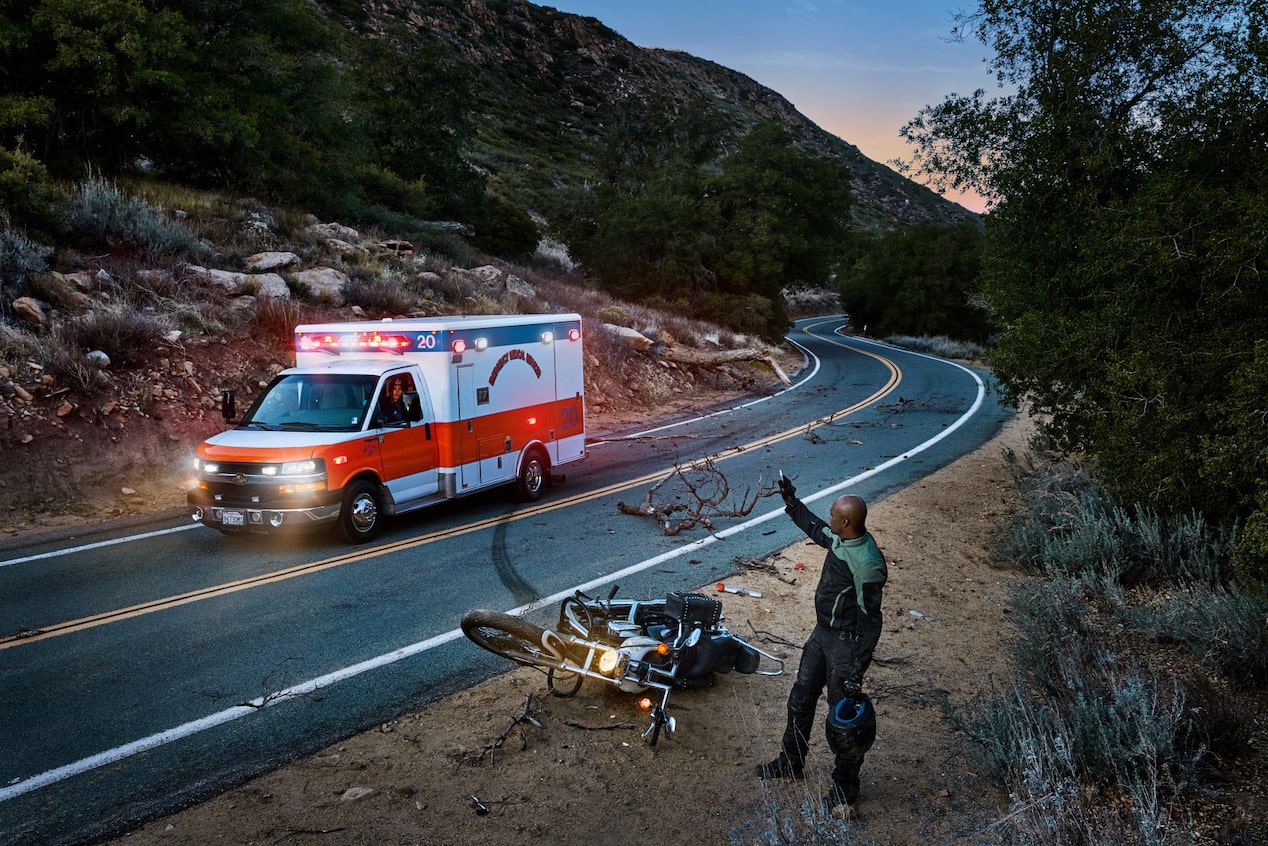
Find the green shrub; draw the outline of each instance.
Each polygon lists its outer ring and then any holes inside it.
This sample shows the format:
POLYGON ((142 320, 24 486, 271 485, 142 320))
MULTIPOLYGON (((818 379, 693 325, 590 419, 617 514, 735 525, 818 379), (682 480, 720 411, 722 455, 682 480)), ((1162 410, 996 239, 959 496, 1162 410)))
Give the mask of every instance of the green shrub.
POLYGON ((254 337, 271 342, 282 348, 291 348, 294 343, 294 330, 296 326, 308 322, 303 307, 293 299, 267 298, 256 303, 251 322, 252 333, 254 337))
POLYGON ((11 224, 31 234, 39 240, 54 241, 59 233, 65 195, 50 178, 44 164, 20 151, 0 149, 0 209, 5 210, 11 224))
POLYGON ((1123 610, 1120 615, 1128 626, 1148 637, 1182 643, 1202 660, 1204 664, 1216 668, 1235 683, 1243 685, 1261 684, 1268 680, 1268 600, 1234 585, 1213 589, 1199 586, 1190 588, 1176 586, 1167 591, 1167 601, 1123 610))
MULTIPOLYGON (((1073 631, 1057 639, 1050 634, 1063 629, 1068 616, 1059 600, 1072 589, 1068 586, 1053 599, 1034 606, 1041 612, 1018 623, 1037 644, 1047 639, 1051 657, 1040 667, 1018 663, 1019 677, 1010 688, 974 699, 960 721, 984 749, 984 772, 1006 782, 1015 810, 1005 819, 1023 844, 1161 842, 1156 839, 1139 840, 1140 833, 1158 833, 1157 823, 1171 820, 1167 804, 1175 787, 1170 781, 1190 778, 1207 747, 1195 742, 1198 728, 1207 726, 1206 715, 1188 707, 1187 686, 1114 653, 1108 638, 1090 639, 1073 631), (1124 809, 1097 797, 1128 796, 1134 801, 1124 809)), ((1187 834, 1182 827, 1167 831, 1184 843, 1187 834)))
POLYGON ((1077 672, 1077 667, 1093 665, 1105 647, 1094 635, 1091 623, 1092 610, 1082 580, 1054 572, 1050 579, 1032 579, 1020 583, 1014 588, 1010 605, 1016 611, 1017 631, 1010 644, 1017 666, 1024 667, 1031 678, 1055 695, 1059 695, 1065 687, 1065 678, 1077 672))
POLYGON ((767 297, 757 294, 738 296, 726 294, 716 294, 705 297, 697 311, 699 317, 708 321, 724 325, 736 331, 765 337, 777 330, 782 333, 785 329, 775 303, 767 297))
POLYGON ((348 303, 362 308, 373 316, 388 316, 408 313, 415 305, 415 297, 398 277, 385 272, 355 274, 350 278, 346 293, 348 303))
POLYGON ((1035 571, 1053 570, 1089 576, 1110 573, 1126 584, 1171 579, 1213 585, 1229 577, 1235 536, 1231 531, 1212 526, 1196 513, 1166 517, 1141 505, 1126 510, 1117 504, 1110 493, 1091 476, 1086 465, 1067 459, 1044 466, 1018 468, 1027 517, 1015 523, 1006 555, 1035 571))
POLYGON ((627 326, 628 317, 625 312, 621 307, 614 305, 610 305, 599 310, 598 315, 600 320, 606 323, 618 326, 627 326))
POLYGON ((53 249, 34 243, 21 232, 13 229, 6 225, 0 225, 0 290, 4 292, 0 300, 6 309, 12 299, 26 295, 28 281, 33 275, 47 270, 47 259, 53 249))
POLYGON ((138 197, 125 195, 114 183, 94 176, 76 186, 72 196, 66 224, 72 238, 89 248, 130 251, 150 259, 175 256, 202 257, 211 252, 188 229, 176 222, 167 220, 161 211, 138 197))
MULTIPOLYGON (((161 344, 165 335, 176 328, 170 317, 150 308, 135 308, 126 303, 119 303, 106 307, 97 309, 75 320, 67 322, 54 333, 71 353, 71 358, 78 360, 87 352, 100 349, 109 356, 113 367, 135 367, 145 364, 148 356, 161 344)), ((49 362, 54 367, 63 367, 65 362, 49 362)))
POLYGON ((1268 502, 1268 496, 1261 495, 1258 509, 1254 511, 1244 525, 1236 544, 1235 553, 1235 564, 1238 574, 1246 583, 1262 590, 1268 586, 1268 502))
POLYGON ((533 255, 540 238, 540 231, 524 208, 499 197, 491 195, 485 198, 482 211, 475 222, 476 234, 472 240, 476 247, 486 252, 515 260, 526 259, 533 255))
POLYGON ((943 358, 981 361, 986 358, 986 350, 982 345, 967 341, 955 340, 945 336, 911 336, 903 335, 884 338, 886 342, 903 348, 926 353, 943 358))
POLYGON ((37 345, 37 339, 29 333, 6 323, 0 321, 0 363, 8 364, 12 369, 16 369, 20 364, 34 358, 34 352, 37 345))

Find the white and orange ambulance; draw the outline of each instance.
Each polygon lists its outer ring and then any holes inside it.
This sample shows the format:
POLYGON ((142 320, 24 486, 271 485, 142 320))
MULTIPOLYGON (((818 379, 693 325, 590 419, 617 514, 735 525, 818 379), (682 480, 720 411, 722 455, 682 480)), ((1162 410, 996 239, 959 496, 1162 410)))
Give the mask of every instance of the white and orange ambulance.
MULTIPOLYGON (((550 482, 563 479, 554 469, 585 457, 584 372, 579 314, 458 317, 303 325, 295 328, 296 367, 280 372, 233 427, 203 442, 196 451, 197 484, 187 493, 193 519, 223 532, 276 532, 332 525, 353 544, 371 540, 380 529, 385 515, 400 514, 499 485, 514 483, 523 501, 537 500, 550 482)), ((232 394, 226 394, 223 411, 227 421, 236 416, 232 394)))

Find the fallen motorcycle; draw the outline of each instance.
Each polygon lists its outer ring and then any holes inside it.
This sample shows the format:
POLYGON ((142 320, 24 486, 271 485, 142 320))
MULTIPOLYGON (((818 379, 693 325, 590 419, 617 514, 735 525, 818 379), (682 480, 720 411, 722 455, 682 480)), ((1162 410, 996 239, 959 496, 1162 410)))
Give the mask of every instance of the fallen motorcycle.
POLYGON ((642 735, 654 747, 662 732, 672 740, 677 721, 667 713, 667 703, 672 690, 712 686, 716 675, 733 671, 746 674, 780 675, 784 661, 722 627, 722 602, 701 593, 672 591, 662 600, 617 600, 615 586, 606 599, 592 598, 579 591, 561 602, 557 627, 549 630, 519 616, 477 608, 465 614, 460 625, 465 635, 478 646, 517 663, 546 670, 549 691, 560 698, 573 696, 587 677, 610 684, 627 693, 659 692, 659 703, 647 696, 640 700, 641 707, 651 712, 651 723, 642 735), (772 666, 763 669, 763 659, 768 659, 772 666))

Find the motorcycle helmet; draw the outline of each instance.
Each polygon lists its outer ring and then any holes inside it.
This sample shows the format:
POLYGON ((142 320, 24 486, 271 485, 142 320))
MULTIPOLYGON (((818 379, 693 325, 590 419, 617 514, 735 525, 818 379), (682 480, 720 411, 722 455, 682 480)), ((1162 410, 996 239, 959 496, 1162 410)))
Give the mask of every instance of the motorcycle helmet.
POLYGON ((874 708, 870 698, 860 691, 845 697, 829 710, 825 726, 828 743, 836 755, 847 758, 859 759, 872 747, 876 736, 876 718, 874 708))

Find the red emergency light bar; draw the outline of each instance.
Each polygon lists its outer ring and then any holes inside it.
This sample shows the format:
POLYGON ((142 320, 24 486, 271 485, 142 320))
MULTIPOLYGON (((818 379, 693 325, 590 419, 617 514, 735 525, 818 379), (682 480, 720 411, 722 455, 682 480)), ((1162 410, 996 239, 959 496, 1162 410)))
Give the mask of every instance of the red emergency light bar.
POLYGON ((339 352, 341 345, 341 338, 337 335, 327 334, 325 335, 314 335, 302 336, 298 341, 297 347, 303 351, 316 351, 339 352))
POLYGON ((359 349, 379 350, 400 353, 411 347, 410 341, 406 336, 394 335, 385 336, 375 332, 361 337, 357 343, 359 349))
POLYGON ((400 354, 412 347, 411 339, 402 335, 383 335, 377 332, 352 335, 348 334, 318 334, 301 336, 297 342, 297 348, 302 351, 338 353, 344 349, 358 349, 364 351, 382 351, 400 354))

